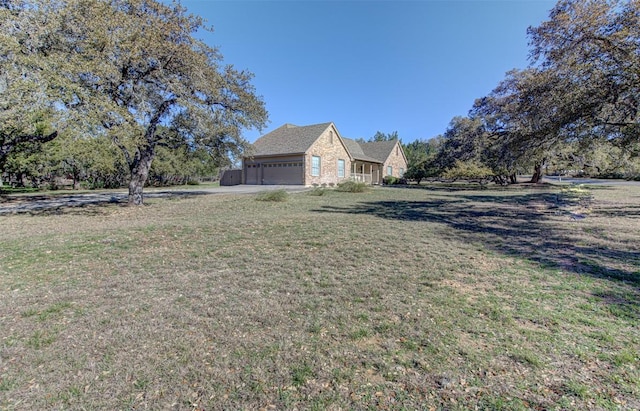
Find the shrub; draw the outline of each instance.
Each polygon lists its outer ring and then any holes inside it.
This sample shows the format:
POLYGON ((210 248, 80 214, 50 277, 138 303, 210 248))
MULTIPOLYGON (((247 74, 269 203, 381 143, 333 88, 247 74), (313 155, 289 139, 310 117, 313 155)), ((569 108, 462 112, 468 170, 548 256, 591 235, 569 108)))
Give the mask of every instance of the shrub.
POLYGON ((383 179, 383 184, 386 185, 391 185, 396 184, 398 183, 398 179, 396 177, 390 176, 385 176, 383 179))
POLYGON ((288 193, 282 189, 270 191, 263 192, 258 194, 256 198, 257 201, 261 201, 282 202, 287 201, 288 197, 288 193))
POLYGON ((325 194, 326 190, 322 188, 316 187, 314 189, 308 192, 308 195, 315 196, 322 196, 325 194))
POLYGON ((193 185, 199 185, 200 183, 200 181, 193 179, 191 179, 186 182, 187 185, 195 186, 193 185))
POLYGON ((338 191, 344 192, 359 193, 367 191, 368 187, 364 182, 346 181, 345 182, 339 183, 336 189, 338 191))

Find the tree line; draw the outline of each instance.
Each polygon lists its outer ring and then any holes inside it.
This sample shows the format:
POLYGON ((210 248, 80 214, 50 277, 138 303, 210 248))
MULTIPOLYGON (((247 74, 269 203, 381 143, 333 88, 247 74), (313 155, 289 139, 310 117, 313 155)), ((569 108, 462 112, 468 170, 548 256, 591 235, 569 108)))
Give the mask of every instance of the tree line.
POLYGON ((490 177, 500 184, 514 183, 519 173, 532 173, 531 182, 539 182, 547 169, 560 173, 570 171, 604 177, 640 177, 640 129, 640 0, 560 0, 550 12, 549 19, 537 27, 530 27, 527 32, 530 46, 530 63, 527 68, 511 70, 488 96, 477 99, 467 116, 453 118, 443 135, 427 141, 417 141, 404 147, 410 162, 406 177, 418 180, 434 176, 465 177, 490 177))
POLYGON ((168 5, 152 0, 0 0, 0 169, 15 180, 53 181, 52 176, 68 175, 77 183, 107 187, 128 184, 130 205, 143 204, 143 188, 148 179, 186 178, 209 174, 241 154, 247 146, 241 130, 264 127, 268 116, 263 100, 257 95, 251 82, 253 74, 224 64, 220 52, 194 37, 199 30, 208 30, 202 18, 189 14, 178 2, 168 5))

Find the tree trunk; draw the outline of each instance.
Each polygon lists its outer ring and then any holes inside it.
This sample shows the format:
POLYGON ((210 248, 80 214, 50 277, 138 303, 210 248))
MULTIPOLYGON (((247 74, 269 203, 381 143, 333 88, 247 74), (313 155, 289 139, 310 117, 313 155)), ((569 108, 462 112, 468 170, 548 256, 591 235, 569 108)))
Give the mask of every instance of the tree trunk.
POLYGON ((116 136, 113 141, 121 148, 129 166, 131 173, 131 177, 129 185, 128 205, 143 205, 143 189, 144 185, 147 180, 152 162, 155 156, 155 148, 158 141, 158 137, 156 133, 157 126, 164 114, 176 103, 176 99, 171 99, 162 102, 151 119, 145 133, 144 139, 146 140, 146 144, 137 147, 135 155, 132 159, 126 147, 120 143, 116 136))
POLYGON ((78 190, 80 186, 80 172, 75 170, 72 172, 73 180, 73 184, 72 189, 74 190, 78 190))
POLYGON ((515 173, 513 173, 509 175, 509 180, 511 184, 517 184, 517 174, 515 173))
POLYGON ((147 146, 136 153, 134 161, 130 164, 131 178, 129 184, 128 205, 133 206, 143 205, 143 189, 144 185, 147 180, 152 162, 155 155, 155 151, 152 146, 147 146))
POLYGON ((546 158, 544 160, 540 162, 536 162, 534 168, 534 173, 530 181, 530 183, 539 183, 542 181, 543 173, 543 168, 546 162, 546 158))

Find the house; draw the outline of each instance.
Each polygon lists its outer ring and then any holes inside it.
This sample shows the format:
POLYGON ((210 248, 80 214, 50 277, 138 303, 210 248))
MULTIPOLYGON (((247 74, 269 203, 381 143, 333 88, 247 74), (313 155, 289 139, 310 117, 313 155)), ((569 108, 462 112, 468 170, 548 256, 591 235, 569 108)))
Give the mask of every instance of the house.
POLYGON ((354 140, 349 139, 345 139, 354 159, 352 163, 352 171, 351 176, 353 180, 366 182, 370 184, 381 184, 383 177, 390 176, 401 178, 404 174, 407 167, 407 161, 402 146, 398 140, 360 143, 354 140))
POLYGON ((286 124, 261 137, 254 143, 251 151, 243 158, 242 181, 247 184, 325 185, 332 185, 350 179, 379 185, 385 175, 401 177, 407 166, 406 158, 399 141, 390 141, 362 143, 341 136, 335 125, 330 122, 306 126, 286 124))

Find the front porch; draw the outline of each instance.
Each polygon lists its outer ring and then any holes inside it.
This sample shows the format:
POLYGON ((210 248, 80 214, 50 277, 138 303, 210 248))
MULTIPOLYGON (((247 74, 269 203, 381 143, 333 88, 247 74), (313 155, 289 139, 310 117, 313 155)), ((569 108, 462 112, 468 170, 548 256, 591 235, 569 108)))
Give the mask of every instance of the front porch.
POLYGON ((382 180, 382 166, 379 164, 359 161, 355 161, 352 165, 351 176, 351 180, 364 183, 373 185, 376 184, 381 184, 382 180))

